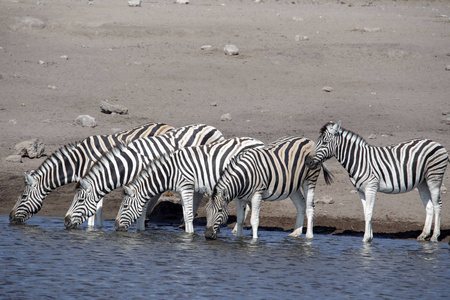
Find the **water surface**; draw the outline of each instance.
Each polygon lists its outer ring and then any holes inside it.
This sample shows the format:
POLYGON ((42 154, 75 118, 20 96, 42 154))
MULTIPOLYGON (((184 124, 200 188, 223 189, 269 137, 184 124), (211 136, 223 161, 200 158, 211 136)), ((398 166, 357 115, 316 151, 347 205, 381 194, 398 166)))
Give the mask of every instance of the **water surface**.
POLYGON ((62 218, 54 218, 35 216, 24 225, 10 225, 7 216, 1 215, 0 220, 0 297, 5 299, 32 298, 76 298, 121 299, 125 297, 170 299, 177 298, 209 299, 213 297, 249 299, 326 298, 335 299, 344 298, 375 299, 388 298, 417 299, 436 299, 448 297, 450 281, 450 246, 444 243, 419 243, 412 240, 376 239, 370 244, 363 244, 360 237, 326 235, 316 234, 313 240, 287 237, 286 232, 260 231, 258 241, 251 240, 249 230, 245 230, 246 238, 234 238, 229 228, 223 228, 217 241, 204 240, 204 227, 195 227, 195 234, 187 234, 176 227, 153 225, 144 232, 115 232, 113 220, 105 220, 105 227, 100 229, 89 229, 85 226, 75 230, 65 230, 62 218))

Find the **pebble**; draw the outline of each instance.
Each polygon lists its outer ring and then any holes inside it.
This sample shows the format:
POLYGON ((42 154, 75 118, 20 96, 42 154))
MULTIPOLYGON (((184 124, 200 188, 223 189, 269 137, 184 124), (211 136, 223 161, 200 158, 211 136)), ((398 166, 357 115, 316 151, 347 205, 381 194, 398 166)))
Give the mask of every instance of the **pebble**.
POLYGON ((225 54, 228 55, 232 56, 234 55, 238 55, 239 53, 239 49, 234 45, 225 45, 224 50, 225 54))
POLYGON ((20 155, 11 155, 7 157, 6 158, 5 160, 9 162, 17 162, 22 163, 22 156, 20 155))
POLYGON ((221 116, 221 121, 231 121, 232 119, 231 114, 229 113, 227 113, 221 116))
POLYGON ((45 146, 43 142, 39 139, 31 139, 33 140, 24 141, 19 143, 15 145, 14 150, 15 148, 15 155, 20 155, 21 157, 38 158, 43 154, 45 150, 45 146))
POLYGON ((376 139, 377 138, 376 134, 373 134, 369 135, 368 139, 376 139))
POLYGON ((92 117, 88 115, 80 115, 75 119, 76 124, 80 125, 84 127, 93 127, 97 126, 97 122, 96 122, 95 118, 92 117))
POLYGON ((379 28, 372 28, 366 27, 361 30, 364 32, 379 32, 382 30, 379 28))
POLYGON ((49 90, 50 89, 54 89, 53 90, 58 88, 54 85, 48 85, 49 90))
POLYGON ((299 17, 293 17, 293 21, 299 22, 303 21, 303 19, 299 17))
POLYGON ((181 4, 189 4, 189 0, 176 0, 176 3, 181 4))
POLYGON ((34 29, 38 30, 41 29, 45 28, 46 25, 45 22, 37 18, 31 17, 25 17, 17 21, 14 27, 16 30, 21 28, 34 29))
POLYGON ((322 88, 322 91, 329 92, 333 91, 333 88, 329 86, 326 86, 322 88))
POLYGON ((59 57, 62 59, 68 60, 68 56, 67 55, 63 55, 59 57))
POLYGON ((295 41, 300 41, 309 40, 309 37, 304 35, 296 35, 295 37, 295 41))
POLYGON ((450 114, 447 114, 444 121, 446 125, 450 125, 450 114))
POLYGON ((127 114, 128 112, 128 108, 124 107, 123 105, 117 104, 112 104, 108 102, 104 101, 101 101, 100 103, 100 107, 102 112, 108 114, 114 113, 119 114, 127 114))
POLYGON ((450 65, 446 65, 445 68, 446 71, 450 71, 450 65))
POLYGON ((321 198, 314 202, 317 204, 334 204, 335 202, 332 198, 331 196, 327 195, 321 198))
POLYGON ((213 48, 213 46, 211 45, 204 45, 199 49, 204 50, 212 50, 213 48))
POLYGON ((129 0, 128 2, 128 6, 131 7, 140 7, 141 5, 141 1, 139 0, 129 0))

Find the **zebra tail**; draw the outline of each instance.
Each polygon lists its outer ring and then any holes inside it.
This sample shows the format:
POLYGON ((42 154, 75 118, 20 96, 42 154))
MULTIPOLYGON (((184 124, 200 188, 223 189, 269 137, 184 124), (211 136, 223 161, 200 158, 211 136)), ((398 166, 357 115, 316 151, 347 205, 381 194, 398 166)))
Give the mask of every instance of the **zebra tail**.
POLYGON ((333 175, 328 169, 324 163, 322 163, 323 175, 324 175, 325 183, 330 186, 333 181, 333 175))

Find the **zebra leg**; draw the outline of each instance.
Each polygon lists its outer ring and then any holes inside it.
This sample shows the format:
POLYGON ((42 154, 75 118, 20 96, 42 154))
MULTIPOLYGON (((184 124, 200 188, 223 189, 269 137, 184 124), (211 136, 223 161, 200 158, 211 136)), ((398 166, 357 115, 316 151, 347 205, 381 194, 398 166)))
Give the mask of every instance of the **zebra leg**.
POLYGON ((245 219, 245 214, 246 200, 238 199, 237 198, 235 199, 237 214, 237 223, 235 227, 236 227, 236 237, 240 237, 243 236, 243 227, 245 219))
POLYGON ((295 206, 297 211, 297 215, 296 222, 294 230, 289 236, 295 237, 299 237, 302 235, 303 229, 304 219, 306 207, 306 203, 305 199, 300 191, 296 191, 295 193, 290 196, 291 199, 295 206))
POLYGON ((251 200, 252 211, 251 214, 251 218, 250 222, 252 227, 252 231, 253 239, 257 239, 258 237, 259 216, 262 202, 262 192, 256 192, 253 196, 251 200))
POLYGON ((365 231, 363 239, 363 242, 371 242, 373 238, 372 223, 372 218, 376 195, 376 190, 374 190, 366 188, 365 192, 359 192, 360 197, 363 205, 365 221, 365 231))
POLYGON ((197 213, 199 207, 203 199, 203 194, 201 193, 195 192, 193 196, 193 217, 195 217, 197 213))
POLYGON ((193 197, 194 193, 194 189, 193 187, 191 188, 182 190, 180 194, 181 194, 181 199, 183 210, 183 214, 185 225, 185 232, 190 233, 194 233, 193 222, 193 204, 194 200, 193 197))
POLYGON ((426 211, 426 215, 424 227, 422 232, 417 238, 418 241, 423 241, 430 235, 432 223, 433 213, 434 209, 433 208, 433 204, 431 200, 431 194, 427 184, 423 182, 419 184, 417 188, 418 188, 419 194, 424 205, 426 211))
POLYGON ((103 210, 103 198, 97 203, 97 207, 96 214, 88 218, 88 226, 90 227, 94 227, 95 223, 95 219, 97 219, 97 227, 103 227, 102 208, 103 210))
POLYGON ((147 216, 149 216, 153 210, 161 195, 162 194, 157 194, 152 198, 143 206, 142 213, 139 217, 136 222, 136 229, 140 231, 144 231, 145 229, 145 223, 147 216))
MULTIPOLYGON (((247 202, 245 207, 244 209, 244 213, 245 211, 243 222, 242 224, 244 225, 245 221, 247 218, 248 214, 251 209, 251 202, 247 202)), ((237 222, 236 224, 232 231, 233 232, 231 233, 236 235, 237 231, 237 222)))
POLYGON ((434 212, 435 222, 433 234, 430 240, 432 242, 438 242, 438 238, 440 235, 440 220, 442 207, 442 203, 440 199, 440 190, 441 182, 437 182, 436 181, 432 182, 428 182, 428 186, 430 190, 432 203, 434 212))

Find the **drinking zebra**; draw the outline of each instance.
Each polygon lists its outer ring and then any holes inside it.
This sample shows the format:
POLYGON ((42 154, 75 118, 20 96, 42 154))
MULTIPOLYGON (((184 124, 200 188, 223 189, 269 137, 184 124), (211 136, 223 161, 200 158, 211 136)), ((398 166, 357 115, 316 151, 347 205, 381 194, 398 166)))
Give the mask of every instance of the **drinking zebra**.
MULTIPOLYGON (((111 135, 99 135, 91 136, 79 142, 69 144, 62 147, 55 152, 41 164, 37 170, 33 170, 25 174, 25 188, 9 215, 9 219, 11 223, 23 223, 35 214, 40 210, 47 195, 53 190, 68 183, 75 182, 79 178, 86 174, 93 164, 106 152, 111 148, 120 144, 125 145, 134 140, 145 137, 154 136, 165 133, 173 129, 171 126, 161 123, 148 123, 143 125, 111 135)), ((98 219, 99 226, 102 225, 101 211, 102 201, 99 202, 98 219)), ((95 220, 95 216, 89 219, 89 225, 93 227, 95 220)))
MULTIPOLYGON (((249 149, 263 146, 263 142, 250 138, 234 138, 212 144, 200 146, 183 148, 154 160, 142 170, 140 174, 134 181, 123 188, 126 194, 118 213, 115 226, 116 230, 126 231, 131 224, 142 212, 143 207, 155 196, 167 190, 171 190, 181 194, 186 233, 194 233, 193 220, 200 203, 193 201, 193 192, 210 194, 217 181, 233 157, 249 149)), ((154 203, 149 203, 150 208, 154 206, 154 203)))
POLYGON ((449 158, 448 153, 445 148, 436 142, 425 139, 415 139, 392 146, 382 147, 370 146, 361 136, 342 128, 340 120, 337 124, 331 122, 323 126, 315 147, 308 156, 307 163, 309 167, 314 168, 320 163, 334 156, 349 174, 352 183, 358 191, 363 205, 365 220, 365 232, 363 241, 368 242, 372 240, 373 236, 371 220, 377 192, 390 193, 394 194, 407 192, 417 188, 426 210, 426 218, 424 228, 417 240, 422 241, 430 235, 434 212, 435 225, 431 241, 437 241, 440 234, 440 216, 442 204, 440 197, 440 189, 449 158))
MULTIPOLYGON (((251 198, 251 221, 253 238, 258 238, 257 231, 259 223, 259 213, 262 200, 271 201, 280 200, 290 197, 297 209, 297 217, 294 230, 291 236, 301 236, 302 232, 305 213, 305 206, 308 220, 306 238, 313 238, 314 196, 314 192, 320 169, 311 170, 304 165, 306 157, 313 147, 314 143, 310 140, 297 137, 284 137, 262 148, 250 149, 236 157, 228 166, 214 188, 212 196, 206 207, 207 217, 207 223, 205 237, 211 239, 215 239, 220 226, 225 223, 228 217, 227 205, 235 198, 237 211, 237 231, 236 236, 242 236, 243 232, 244 212, 247 200, 251 198), (301 189, 302 188, 306 198, 306 204, 301 189)), ((331 175, 325 167, 323 167, 325 180, 328 185, 331 181, 331 175)))
MULTIPOLYGON (((126 146, 120 146, 112 149, 98 160, 87 174, 79 180, 80 186, 66 215, 65 220, 65 226, 68 228, 75 228, 96 212, 97 203, 107 194, 113 190, 131 182, 140 172, 146 164, 164 154, 169 153, 181 148, 212 143, 223 140, 222 133, 212 126, 201 124, 196 124, 179 128, 162 135, 136 140, 126 146)), ((145 230, 145 212, 138 222, 138 229, 145 230)), ((155 204, 160 195, 156 195, 154 200, 155 204)), ((196 198, 201 202, 201 195, 196 198)))

